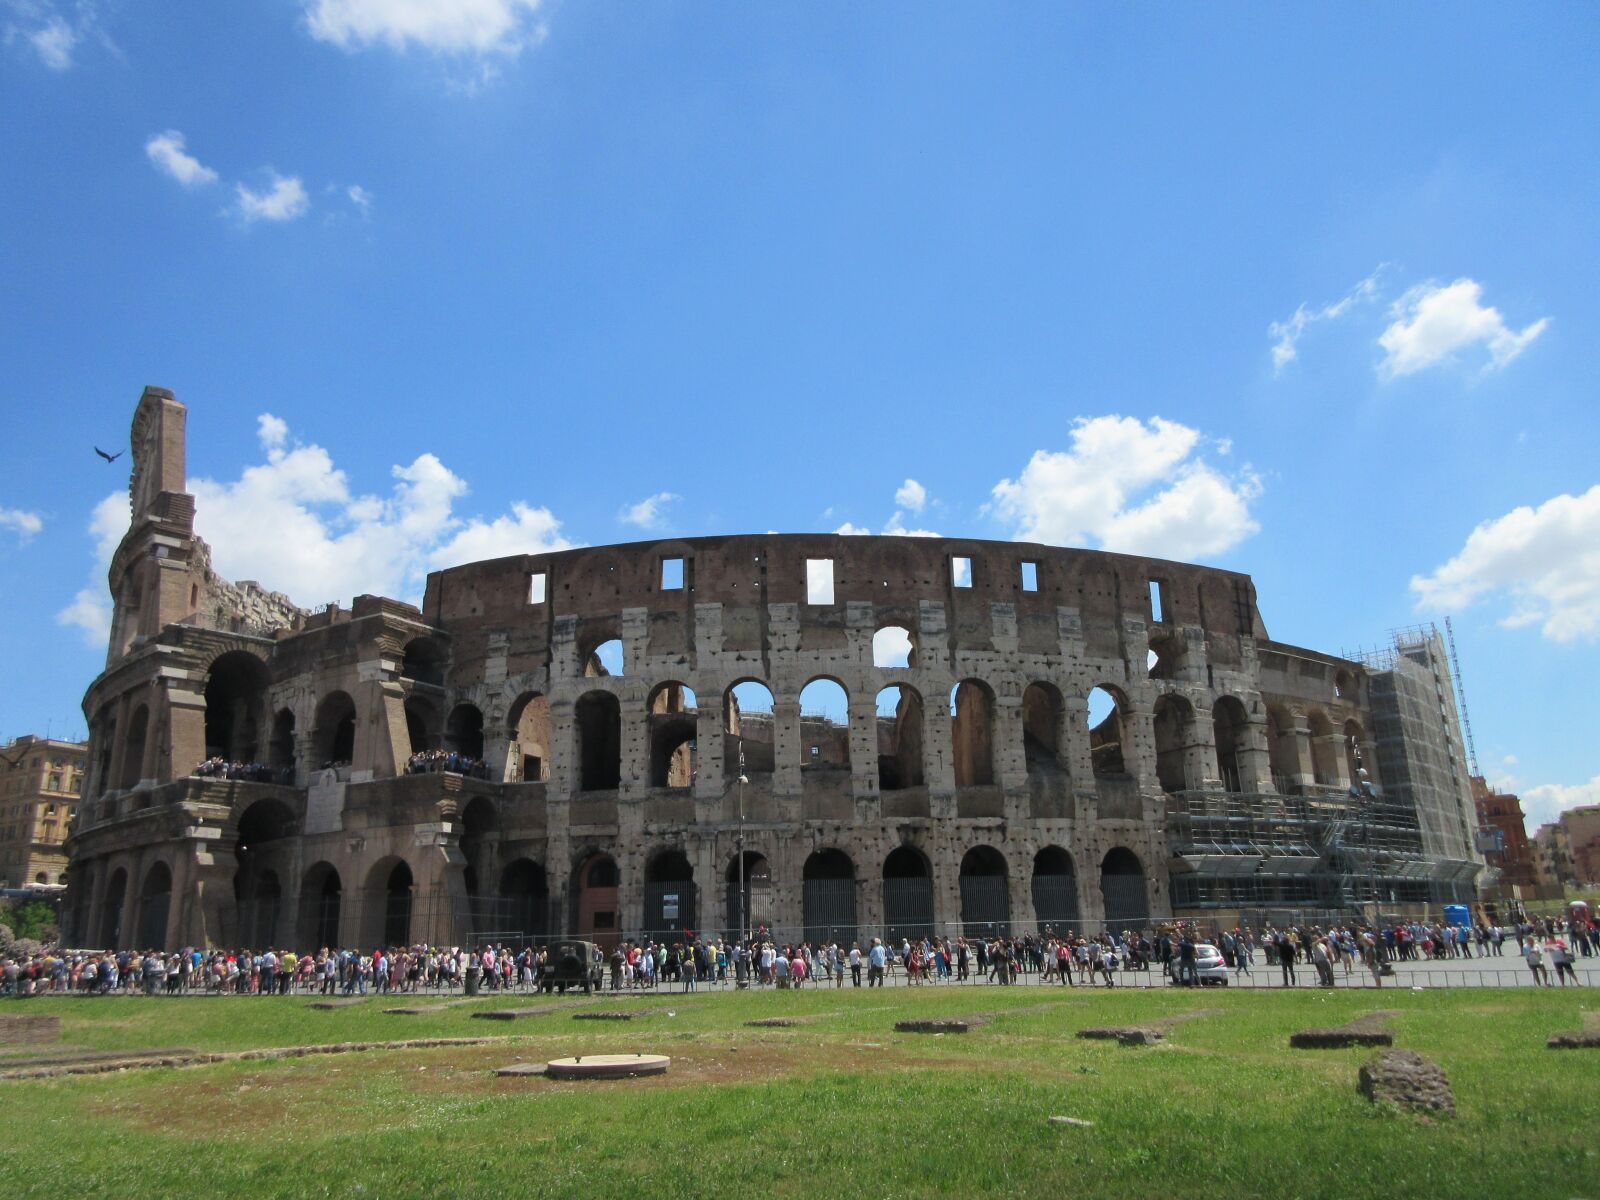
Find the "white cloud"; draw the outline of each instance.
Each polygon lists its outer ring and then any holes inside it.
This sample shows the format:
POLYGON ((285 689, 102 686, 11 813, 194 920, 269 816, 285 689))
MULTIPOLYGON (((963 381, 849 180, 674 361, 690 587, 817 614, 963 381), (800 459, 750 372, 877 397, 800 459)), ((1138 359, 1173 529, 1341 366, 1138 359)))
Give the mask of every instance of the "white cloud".
POLYGON ((130 518, 128 495, 124 490, 107 495, 93 508, 88 528, 95 544, 95 562, 90 584, 79 590, 70 603, 56 614, 57 624, 80 628, 87 645, 103 650, 110 639, 111 606, 104 580, 112 558, 128 527, 130 518))
POLYGON ((1287 321, 1269 324, 1269 334, 1274 340, 1272 354, 1275 373, 1279 373, 1298 356, 1297 343, 1309 326, 1316 322, 1335 320, 1343 316, 1356 304, 1370 299, 1376 295, 1379 277, 1384 268, 1381 264, 1373 273, 1356 285, 1340 300, 1314 308, 1302 303, 1287 321))
POLYGON ((546 26, 536 18, 540 0, 302 0, 312 38, 352 51, 379 43, 399 52, 412 47, 450 55, 515 55, 526 46, 543 41, 546 26))
POLYGON ((282 177, 269 171, 272 181, 271 190, 256 192, 241 183, 235 185, 239 215, 247 222, 262 220, 281 222, 301 217, 309 208, 309 197, 299 177, 282 177))
POLYGON ((872 532, 870 528, 857 526, 848 521, 834 530, 835 535, 842 536, 870 536, 872 532))
POLYGON ((12 530, 16 533, 21 544, 26 544, 43 529, 43 519, 36 513, 30 511, 0 507, 0 528, 12 530))
POLYGON ((176 130, 168 130, 150 138, 145 145, 146 155, 156 167, 187 187, 212 183, 219 178, 216 171, 201 164, 198 159, 186 152, 184 134, 176 130))
POLYGON ((346 194, 351 203, 357 208, 364 217, 369 215, 373 198, 371 193, 359 185, 350 185, 346 190, 346 194))
POLYGON ((943 535, 936 531, 926 529, 905 527, 902 512, 896 510, 892 515, 881 532, 885 535, 894 536, 925 537, 937 538, 943 535))
POLYGON ((288 427, 285 421, 269 413, 263 413, 258 416, 258 439, 264 449, 270 451, 282 448, 288 437, 288 427))
POLYGON ((657 529, 662 526, 664 519, 664 509, 666 505, 681 500, 681 496, 668 492, 661 492, 650 496, 637 503, 623 508, 619 513, 618 521, 645 529, 657 529))
POLYGON ((512 504, 512 514, 497 517, 490 521, 474 518, 466 522, 450 540, 431 553, 428 564, 434 569, 514 555, 569 548, 571 544, 559 534, 561 522, 545 507, 536 508, 519 501, 512 504))
POLYGON ((28 40, 46 66, 53 70, 62 71, 68 70, 73 64, 72 52, 78 43, 80 34, 60 16, 54 16, 43 26, 28 35, 28 40))
POLYGON ((895 493, 895 503, 902 509, 908 510, 914 513, 920 513, 926 505, 927 499, 927 493, 925 487, 915 480, 908 478, 895 493))
POLYGON ((1596 775, 1586 783, 1575 785, 1542 785, 1524 790, 1520 797, 1530 827, 1556 821, 1562 812, 1577 806, 1600 803, 1600 775, 1596 775))
POLYGON ((1065 451, 1036 451, 1017 480, 1005 479, 994 486, 991 511, 1014 526, 1015 539, 1063 545, 1093 544, 1110 551, 1191 560, 1221 553, 1259 530, 1248 509, 1260 490, 1259 478, 1246 467, 1228 476, 1198 457, 1203 435, 1191 428, 1157 417, 1147 422, 1115 415, 1076 420, 1071 433, 1072 448, 1065 451))
POLYGON ((1481 305, 1482 285, 1465 277, 1447 285, 1428 283, 1409 289, 1391 308, 1392 321, 1377 341, 1387 353, 1377 370, 1385 380, 1406 376, 1452 359, 1456 352, 1480 343, 1490 355, 1484 370, 1500 369, 1516 358, 1548 325, 1548 317, 1536 320, 1518 332, 1508 327, 1498 309, 1481 305))
POLYGON ((1522 506, 1505 515, 1482 523, 1471 533, 1461 551, 1429 575, 1413 577, 1410 586, 1417 595, 1419 609, 1461 609, 1495 592, 1504 592, 1511 601, 1511 610, 1500 622, 1510 628, 1541 623, 1543 636, 1559 643, 1600 640, 1600 484, 1579 495, 1560 494, 1535 508, 1522 506))

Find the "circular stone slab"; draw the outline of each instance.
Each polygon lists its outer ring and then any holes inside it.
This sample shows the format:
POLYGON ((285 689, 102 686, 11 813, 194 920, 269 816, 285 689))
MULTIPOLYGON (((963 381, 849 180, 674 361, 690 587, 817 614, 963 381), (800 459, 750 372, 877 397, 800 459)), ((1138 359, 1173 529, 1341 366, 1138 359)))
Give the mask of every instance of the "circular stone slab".
POLYGON ((598 1054, 551 1060, 547 1065, 547 1077, 554 1079, 613 1079, 665 1074, 671 1058, 663 1055, 639 1054, 598 1054))

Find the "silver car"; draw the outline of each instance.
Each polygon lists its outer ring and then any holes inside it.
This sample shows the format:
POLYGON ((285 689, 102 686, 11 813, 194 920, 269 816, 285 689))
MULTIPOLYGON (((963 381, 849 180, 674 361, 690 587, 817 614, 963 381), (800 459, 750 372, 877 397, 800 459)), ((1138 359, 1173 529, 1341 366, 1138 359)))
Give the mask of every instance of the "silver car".
MULTIPOLYGON (((1227 986, 1229 981, 1228 971, 1220 950, 1214 945, 1203 943, 1196 943, 1194 948, 1195 952, 1195 973, 1199 984, 1203 986, 1227 986)), ((1175 954, 1168 966, 1170 980, 1174 983, 1179 983, 1180 965, 1179 959, 1175 954)))

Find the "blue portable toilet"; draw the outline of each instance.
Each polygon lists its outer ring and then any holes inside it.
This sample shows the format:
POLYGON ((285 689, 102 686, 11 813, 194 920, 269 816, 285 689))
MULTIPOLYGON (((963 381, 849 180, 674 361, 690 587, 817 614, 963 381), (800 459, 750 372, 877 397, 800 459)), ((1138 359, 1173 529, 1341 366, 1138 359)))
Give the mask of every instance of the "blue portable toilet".
POLYGON ((1448 904, 1443 906, 1446 924, 1453 927, 1470 927, 1472 923, 1469 906, 1459 904, 1448 904))

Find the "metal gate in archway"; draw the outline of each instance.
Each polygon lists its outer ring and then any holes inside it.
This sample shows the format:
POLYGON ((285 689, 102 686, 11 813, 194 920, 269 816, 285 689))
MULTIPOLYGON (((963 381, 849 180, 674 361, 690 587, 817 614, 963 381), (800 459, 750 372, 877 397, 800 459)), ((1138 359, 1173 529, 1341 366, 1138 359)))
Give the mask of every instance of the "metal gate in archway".
POLYGON ((1041 931, 1048 927, 1059 934, 1076 930, 1080 917, 1075 874, 1047 874, 1035 873, 1032 883, 1032 895, 1037 923, 1041 931))
POLYGON ((883 879, 884 920, 886 936, 892 943, 904 938, 928 936, 933 932, 934 908, 932 880, 927 876, 883 879))
POLYGON ((1148 923, 1149 911, 1144 873, 1103 873, 1100 880, 1104 905, 1106 927, 1114 931, 1143 929, 1148 923))
POLYGON ((691 880, 648 882, 644 885, 643 936, 647 939, 670 942, 682 940, 685 929, 699 932, 696 886, 691 880))
POLYGON ((1009 881, 1005 875, 963 875, 960 879, 963 933, 967 936, 1008 936, 1010 931, 1009 881))
POLYGON ((811 879, 803 882, 803 907, 804 939, 814 946, 833 941, 846 945, 857 939, 856 922, 856 883, 854 879, 811 879))

